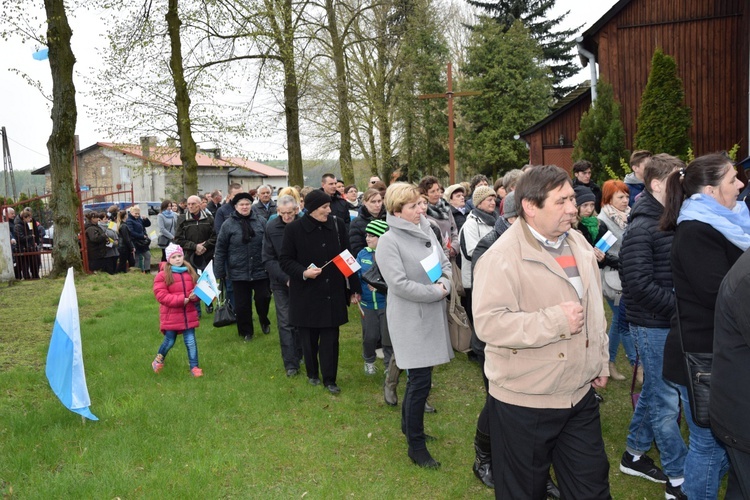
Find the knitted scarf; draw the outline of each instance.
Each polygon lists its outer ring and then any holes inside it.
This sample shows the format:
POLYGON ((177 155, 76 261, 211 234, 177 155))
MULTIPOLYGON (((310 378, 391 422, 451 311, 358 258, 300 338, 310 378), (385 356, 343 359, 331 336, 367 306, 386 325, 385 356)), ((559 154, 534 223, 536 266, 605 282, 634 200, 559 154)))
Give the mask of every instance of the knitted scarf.
POLYGON ((590 235, 592 241, 596 241, 599 231, 599 226, 600 220, 596 217, 591 216, 589 217, 581 217, 580 222, 586 229, 590 235))
POLYGON ((623 230, 627 227, 627 223, 630 212, 630 206, 625 211, 621 211, 612 206, 610 203, 606 205, 602 205, 602 212, 619 226, 623 230))
POLYGON ((436 204, 428 204, 427 211, 427 215, 437 220, 447 220, 450 215, 450 206, 444 199, 440 198, 436 204))
POLYGON ((682 221, 695 220, 708 224, 718 231, 729 241, 743 251, 750 248, 750 213, 746 204, 742 202, 736 203, 734 208, 730 210, 708 195, 697 193, 683 202, 677 221, 678 226, 682 221))

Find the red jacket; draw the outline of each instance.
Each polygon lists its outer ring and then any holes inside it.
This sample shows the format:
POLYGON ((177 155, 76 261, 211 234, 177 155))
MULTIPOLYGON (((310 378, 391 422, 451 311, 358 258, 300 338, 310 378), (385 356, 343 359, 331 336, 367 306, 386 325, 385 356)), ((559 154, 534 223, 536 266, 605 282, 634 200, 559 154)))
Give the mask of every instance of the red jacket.
MULTIPOLYGON (((172 273, 174 281, 171 285, 166 286, 164 270, 160 270, 154 281, 153 292, 160 305, 160 328, 162 332, 169 330, 175 330, 180 333, 189 328, 195 328, 199 326, 199 318, 194 303, 185 304, 183 300, 191 295, 195 285, 189 272, 172 273)), ((195 301, 200 300, 196 297, 195 301)))

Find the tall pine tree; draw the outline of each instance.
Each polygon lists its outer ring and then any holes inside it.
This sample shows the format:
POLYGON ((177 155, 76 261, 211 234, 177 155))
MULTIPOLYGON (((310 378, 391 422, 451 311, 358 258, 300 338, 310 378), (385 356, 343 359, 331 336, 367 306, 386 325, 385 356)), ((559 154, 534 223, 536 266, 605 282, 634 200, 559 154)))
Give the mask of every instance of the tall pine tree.
POLYGON ((634 140, 635 148, 648 150, 654 153, 667 153, 686 160, 690 144, 689 131, 692 124, 691 109, 684 104, 685 95, 682 82, 677 73, 677 66, 674 58, 664 53, 661 49, 657 49, 652 58, 651 70, 646 87, 642 95, 642 99, 636 123, 637 129, 634 140))
POLYGON ((543 55, 552 74, 554 98, 559 99, 568 93, 573 87, 561 85, 563 81, 580 71, 574 61, 576 56, 572 50, 575 46, 575 36, 580 27, 574 29, 555 31, 570 11, 556 18, 547 18, 546 15, 554 6, 556 0, 466 0, 469 4, 482 9, 491 17, 502 26, 504 31, 508 31, 516 20, 520 20, 529 31, 530 35, 541 47, 543 55))
POLYGON ((551 86, 548 69, 541 63, 541 50, 522 23, 518 21, 506 32, 496 23, 485 16, 472 32, 467 50, 467 62, 463 69, 465 77, 463 90, 480 90, 482 95, 463 98, 457 101, 457 106, 467 126, 459 128, 457 154, 468 172, 485 174, 494 178, 510 169, 519 167, 528 161, 528 151, 524 143, 514 139, 514 135, 544 117, 549 111, 551 86))

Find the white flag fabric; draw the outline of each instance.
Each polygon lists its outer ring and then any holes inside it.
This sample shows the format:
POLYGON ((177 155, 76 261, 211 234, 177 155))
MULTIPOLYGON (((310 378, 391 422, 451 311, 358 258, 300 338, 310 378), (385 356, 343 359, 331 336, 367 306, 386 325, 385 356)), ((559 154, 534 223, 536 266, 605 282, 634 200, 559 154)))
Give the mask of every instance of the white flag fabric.
POLYGON ((59 303, 56 318, 51 337, 47 358, 46 375, 53 391, 66 408, 91 420, 99 420, 89 411, 90 400, 87 388, 83 362, 78 305, 75 285, 73 268, 69 268, 59 303))
POLYGON ((194 289, 193 293, 207 305, 210 305, 215 297, 219 296, 220 292, 218 286, 213 270, 213 259, 201 273, 194 289))

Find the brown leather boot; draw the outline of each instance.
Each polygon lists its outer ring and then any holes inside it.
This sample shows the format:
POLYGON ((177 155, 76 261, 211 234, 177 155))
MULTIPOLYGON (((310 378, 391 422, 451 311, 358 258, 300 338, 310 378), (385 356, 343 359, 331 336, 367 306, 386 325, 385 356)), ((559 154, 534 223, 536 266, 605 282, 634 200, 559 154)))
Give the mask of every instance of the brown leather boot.
POLYGON ((391 406, 396 406, 398 402, 397 388, 400 374, 401 371, 396 364, 395 356, 391 356, 389 364, 386 371, 386 376, 384 384, 384 399, 386 403, 391 406))

